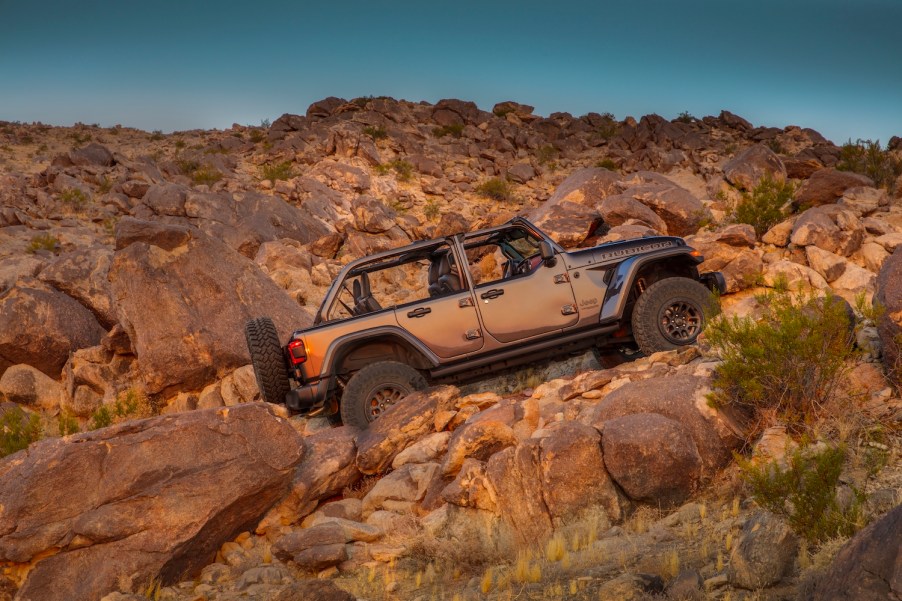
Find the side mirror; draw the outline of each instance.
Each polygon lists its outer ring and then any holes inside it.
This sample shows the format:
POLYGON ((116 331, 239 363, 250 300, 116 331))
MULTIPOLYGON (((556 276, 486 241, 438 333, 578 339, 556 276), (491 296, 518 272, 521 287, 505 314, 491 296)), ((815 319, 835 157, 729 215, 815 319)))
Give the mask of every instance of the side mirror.
POLYGON ((554 250, 551 244, 546 240, 541 241, 539 246, 540 252, 541 257, 545 265, 551 267, 555 265, 556 261, 554 250))

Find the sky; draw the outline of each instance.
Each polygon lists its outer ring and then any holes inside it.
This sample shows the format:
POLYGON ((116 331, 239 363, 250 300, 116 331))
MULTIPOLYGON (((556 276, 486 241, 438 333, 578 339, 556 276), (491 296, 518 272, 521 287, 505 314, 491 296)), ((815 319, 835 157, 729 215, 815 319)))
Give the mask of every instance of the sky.
POLYGON ((902 0, 794 0, 470 1, 349 0, 220 2, 181 1, 0 0, 0 120, 69 125, 78 122, 166 131, 259 124, 285 113, 304 114, 309 103, 328 96, 351 98, 370 95, 434 102, 445 97, 471 100, 487 111, 498 101, 512 100, 535 106, 537 114, 611 112, 618 118, 655 113, 671 119, 684 112, 700 117, 730 110, 757 125, 812 127, 837 143, 860 138, 885 142, 902 131, 902 0))

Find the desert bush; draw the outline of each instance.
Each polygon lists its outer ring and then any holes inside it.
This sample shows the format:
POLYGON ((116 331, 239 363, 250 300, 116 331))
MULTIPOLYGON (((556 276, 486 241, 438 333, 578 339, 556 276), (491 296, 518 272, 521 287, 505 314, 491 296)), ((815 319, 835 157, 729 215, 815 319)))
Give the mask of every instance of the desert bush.
POLYGON ((262 179, 274 182, 278 180, 287 180, 294 176, 292 165, 291 161, 285 161, 278 163, 266 164, 261 167, 261 175, 262 179))
POLYGON ((895 157, 887 149, 883 149, 879 141, 857 139, 854 143, 850 140, 842 146, 837 166, 839 170, 850 171, 864 175, 872 179, 878 187, 883 187, 892 190, 896 179, 902 174, 902 160, 895 157))
POLYGON ((148 397, 142 391, 131 388, 119 394, 115 402, 110 405, 101 405, 91 416, 89 423, 89 429, 93 430, 109 426, 113 424, 134 419, 139 419, 149 417, 155 414, 156 410, 148 397))
POLYGON ((431 199, 424 205, 424 214, 427 219, 431 220, 435 220, 440 214, 440 209, 438 204, 435 199, 431 199))
POLYGON ((607 169, 611 171, 617 171, 618 169, 617 164, 613 160, 609 158, 604 158, 606 159, 601 159, 597 161, 594 165, 596 167, 603 168, 607 169))
POLYGON ((29 254, 33 254, 41 250, 45 250, 56 253, 59 249, 59 240, 51 234, 47 233, 44 233, 33 236, 26 247, 26 252, 29 254))
POLYGON ((59 198, 64 202, 71 205, 76 209, 81 209, 86 206, 90 199, 88 195, 80 189, 76 188, 68 188, 61 193, 59 198))
POLYGON ((547 144, 537 149, 536 156, 538 162, 543 165, 551 162, 558 157, 559 153, 558 149, 554 146, 550 144, 547 144))
POLYGON ((688 111, 683 111, 678 114, 674 121, 682 123, 691 123, 695 121, 695 117, 691 115, 688 111))
POLYGON ((0 418, 0 458, 24 449, 42 437, 42 430, 40 418, 37 414, 28 415, 17 407, 5 410, 0 418))
POLYGON ((59 414, 57 421, 59 436, 65 436, 78 433, 80 430, 77 420, 67 413, 64 411, 59 414))
POLYGON ((769 173, 765 174, 750 192, 742 192, 742 197, 734 207, 731 216, 733 222, 752 225, 758 238, 784 219, 787 213, 786 207, 791 201, 796 190, 796 186, 788 180, 784 181, 773 178, 769 173))
POLYGON ((149 139, 152 141, 156 141, 163 140, 165 136, 164 135, 162 131, 163 130, 153 130, 151 134, 149 135, 149 139))
POLYGON ((477 186, 476 191, 481 196, 495 200, 504 201, 512 199, 513 193, 510 183, 503 179, 497 177, 488 179, 477 186))
POLYGON ((193 171, 190 176, 193 182, 198 185, 211 185, 222 179, 223 174, 215 168, 209 165, 202 165, 193 171))
POLYGON ((789 452, 785 459, 785 466, 776 461, 759 464, 737 457, 742 479, 756 503, 767 510, 784 518, 796 533, 814 544, 840 536, 849 536, 863 525, 863 505, 865 498, 863 493, 853 489, 853 499, 844 508, 837 499, 837 487, 846 458, 846 446, 808 446, 803 444, 789 452))
POLYGON ((790 293, 782 282, 778 287, 758 298, 764 309, 759 319, 724 316, 711 322, 705 333, 715 351, 723 360, 714 373, 711 401, 716 406, 730 405, 740 408, 750 420, 750 437, 777 418, 795 431, 802 430, 820 416, 828 402, 836 397, 848 363, 854 354, 854 334, 847 304, 837 297, 815 298, 811 295, 790 293))
POLYGON ((388 134, 384 127, 378 126, 368 126, 363 128, 362 132, 369 137, 374 141, 382 139, 386 139, 388 136, 388 134))
POLYGON ((264 140, 266 136, 262 129, 251 129, 249 136, 251 142, 255 144, 260 142, 264 140))
POLYGON ((449 135, 456 138, 460 138, 464 129, 464 124, 452 124, 449 125, 437 127, 432 130, 433 135, 438 138, 441 138, 449 135))
POLYGON ((601 113, 602 122, 596 129, 597 135, 603 139, 607 140, 614 137, 620 133, 620 126, 613 114, 609 112, 601 113))

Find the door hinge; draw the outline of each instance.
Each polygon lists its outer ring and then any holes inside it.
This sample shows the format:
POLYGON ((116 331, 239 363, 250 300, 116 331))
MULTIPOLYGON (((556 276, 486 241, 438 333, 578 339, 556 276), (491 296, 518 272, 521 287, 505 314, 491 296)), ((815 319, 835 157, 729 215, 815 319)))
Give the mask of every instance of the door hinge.
POLYGON ((467 296, 459 300, 458 304, 460 308, 470 307, 474 307, 474 302, 471 296, 467 296))
POLYGON ((473 340, 478 339, 482 337, 480 329, 472 329, 467 331, 465 335, 468 340, 473 340))
POLYGON ((557 284, 566 283, 570 281, 569 275, 566 273, 561 273, 563 274, 558 274, 554 276, 553 280, 555 284, 557 284))
POLYGON ((577 313, 577 309, 576 309, 575 305, 569 304, 567 305, 563 305, 561 309, 562 316, 563 315, 571 315, 577 313))

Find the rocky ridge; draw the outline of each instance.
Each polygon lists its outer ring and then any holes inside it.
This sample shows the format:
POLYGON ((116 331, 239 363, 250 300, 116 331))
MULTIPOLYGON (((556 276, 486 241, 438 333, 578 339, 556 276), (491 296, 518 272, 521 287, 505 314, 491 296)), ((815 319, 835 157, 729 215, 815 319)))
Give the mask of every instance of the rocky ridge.
MULTIPOLYGON (((798 583, 796 541, 750 505, 730 508, 717 484, 742 438, 729 418, 707 407, 704 398, 716 360, 691 348, 603 370, 588 357, 576 362, 588 370, 558 378, 544 372, 520 394, 502 380, 482 384, 482 392, 445 387, 411 397, 364 433, 282 415, 253 404, 257 388, 240 333, 245 318, 271 314, 282 335, 307 324, 333 276, 351 258, 440 234, 498 223, 518 213, 527 215, 567 247, 658 232, 682 235, 707 257, 702 269, 721 270, 728 280, 727 312, 753 315, 757 287, 785 278, 796 287, 834 292, 851 302, 876 297, 888 310, 858 336, 866 357, 854 371, 866 391, 859 404, 888 424, 898 423, 900 402, 874 362, 898 371, 899 296, 894 275, 902 264, 902 201, 864 176, 836 170, 842 151, 811 129, 756 127, 735 115, 668 121, 654 115, 620 121, 601 114, 536 116, 525 104, 501 103, 488 113, 467 102, 412 103, 385 98, 329 99, 311 105, 305 116, 284 115, 269 126, 166 135, 116 128, 0 124, 4 166, 0 187, 0 391, 4 414, 38 415, 46 430, 81 429, 135 416, 137 404, 160 417, 38 443, 0 463, 4 512, 0 516, 0 554, 7 589, 21 599, 49 598, 50 582, 73 582, 62 599, 163 584, 162 598, 290 598, 303 574, 340 575, 336 582, 366 598, 415 593, 389 578, 397 566, 448 541, 497 559, 571 528, 582 528, 583 542, 572 544, 573 561, 595 567, 560 571, 552 585, 576 587, 577 594, 657 594, 678 586, 717 597, 765 586, 776 599, 798 583), (730 223, 731 204, 764 175, 798 181, 797 212, 759 237, 750 225, 730 223), (23 497, 23 479, 43 475, 54 461, 71 462, 66 478, 98 482, 82 508, 63 500, 64 519, 36 510, 58 490, 23 497), (694 536, 673 537, 680 528, 742 539, 738 546, 704 551, 694 536), (134 466, 132 436, 144 453, 163 438, 177 456, 134 466), (122 560, 78 583, 70 571, 114 554, 122 560), (198 458, 222 437, 236 441, 234 458, 198 458), (651 526, 631 522, 649 506, 677 509, 651 526), (232 490, 218 490, 221 462, 244 471, 232 490), (786 549, 776 566, 760 560, 756 545, 786 549), (698 555, 683 574, 668 564, 672 552, 698 555), (384 588, 347 579, 384 568, 384 588), (715 525, 705 521, 705 494, 725 517, 715 525), (266 427, 280 432, 265 450, 256 439, 266 427), (271 467, 263 472, 234 463, 252 457, 271 467), (194 424, 179 439, 166 432, 183 421, 194 424), (136 511, 147 516, 147 530, 130 523, 136 511), (253 423, 243 434, 220 422, 253 423), (186 460, 193 475, 179 485, 186 460), (191 504, 168 504, 189 493, 191 504), (645 547, 625 544, 637 535, 645 547), (254 411, 251 422, 236 417, 254 411)), ((890 480, 857 482, 897 505, 899 487, 890 480)))

